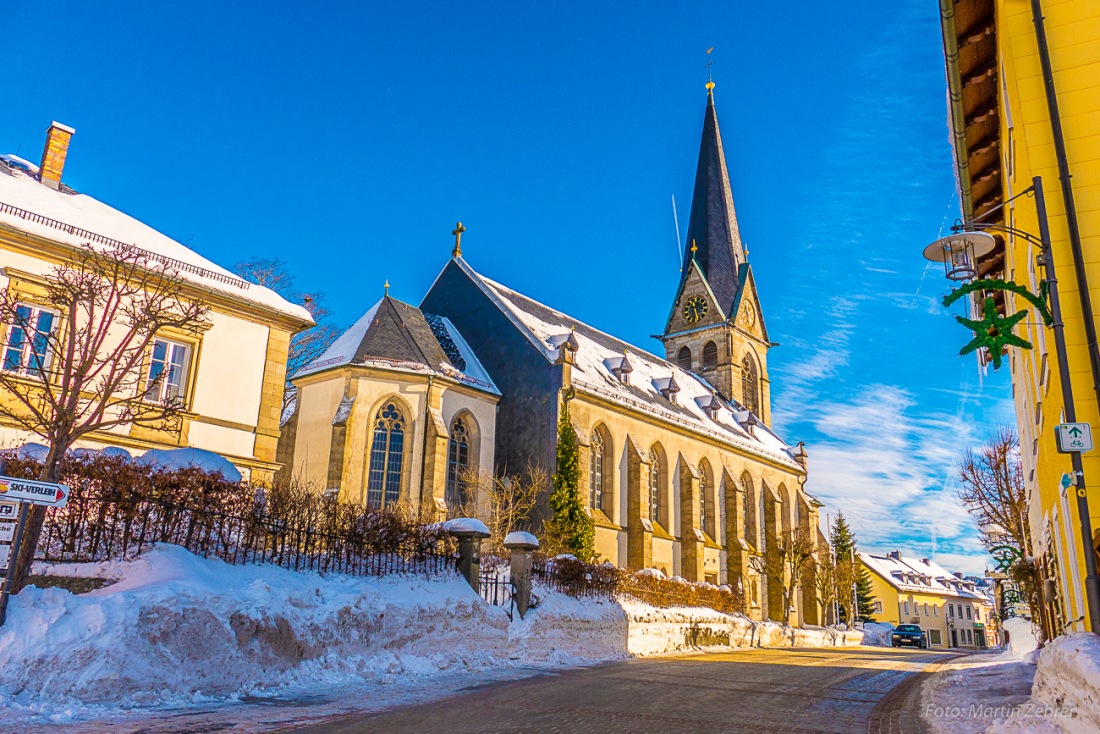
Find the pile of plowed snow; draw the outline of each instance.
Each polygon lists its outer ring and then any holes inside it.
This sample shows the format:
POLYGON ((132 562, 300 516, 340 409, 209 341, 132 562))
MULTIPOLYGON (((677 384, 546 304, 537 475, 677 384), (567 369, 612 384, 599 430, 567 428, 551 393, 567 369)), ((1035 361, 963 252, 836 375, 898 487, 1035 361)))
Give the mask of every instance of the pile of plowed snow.
POLYGON ((11 599, 7 624, 0 631, 0 704, 37 707, 45 703, 109 703, 123 707, 191 701, 204 697, 224 697, 274 688, 427 675, 459 666, 470 669, 499 664, 499 648, 507 645, 509 621, 504 610, 486 605, 460 577, 428 578, 406 576, 369 579, 294 573, 274 566, 236 566, 194 556, 178 546, 161 545, 129 562, 53 566, 48 573, 118 579, 117 583, 79 596, 57 588, 27 588, 11 599))

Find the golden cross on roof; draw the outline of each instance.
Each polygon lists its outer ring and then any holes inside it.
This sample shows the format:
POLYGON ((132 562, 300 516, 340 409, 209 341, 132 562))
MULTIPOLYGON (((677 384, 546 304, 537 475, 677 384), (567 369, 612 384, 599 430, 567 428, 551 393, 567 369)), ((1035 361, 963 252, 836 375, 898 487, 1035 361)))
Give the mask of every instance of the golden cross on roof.
POLYGON ((697 246, 695 239, 694 240, 693 238, 692 243, 690 250, 692 254, 693 258, 698 249, 697 246))
POLYGON ((708 72, 708 81, 706 86, 708 93, 713 89, 715 85, 712 79, 712 75, 711 70, 714 63, 711 54, 714 49, 713 45, 706 52, 708 59, 707 58, 706 68, 708 72))
POLYGON ((455 236, 455 245, 452 251, 452 257, 459 257, 462 255, 461 248, 461 239, 462 233, 466 231, 466 229, 459 220, 456 225, 456 227, 451 234, 455 236))
POLYGON ((390 285, 387 278, 384 284, 384 287, 385 295, 388 296, 388 292, 390 287, 390 285))

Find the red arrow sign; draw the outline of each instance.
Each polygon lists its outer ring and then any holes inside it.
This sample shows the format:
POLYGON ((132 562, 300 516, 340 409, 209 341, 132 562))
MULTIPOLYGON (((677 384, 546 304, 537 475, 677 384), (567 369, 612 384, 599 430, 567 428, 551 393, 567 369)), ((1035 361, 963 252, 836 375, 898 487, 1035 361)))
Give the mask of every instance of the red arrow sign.
POLYGON ((14 478, 0 475, 0 500, 15 501, 60 508, 66 506, 69 489, 66 485, 14 478))

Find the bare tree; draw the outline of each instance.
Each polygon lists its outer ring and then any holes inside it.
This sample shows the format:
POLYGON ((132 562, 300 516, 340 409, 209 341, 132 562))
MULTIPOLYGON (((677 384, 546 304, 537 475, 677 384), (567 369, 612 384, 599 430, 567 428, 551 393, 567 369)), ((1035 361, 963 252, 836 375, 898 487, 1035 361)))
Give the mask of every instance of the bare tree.
POLYGON ((532 527, 532 514, 539 496, 549 491, 550 481, 548 473, 540 467, 530 464, 519 475, 495 477, 486 473, 479 475, 470 472, 466 477, 467 503, 453 513, 481 519, 487 526, 491 535, 484 545, 484 554, 505 557, 503 542, 508 533, 519 530, 530 531, 532 527))
POLYGON ((292 337, 289 350, 283 401, 284 409, 292 402, 294 394, 291 378, 300 370, 318 358, 340 336, 340 330, 331 324, 323 323, 331 314, 324 305, 325 295, 320 292, 300 292, 295 285, 295 277, 290 273, 286 262, 275 258, 266 258, 256 256, 235 265, 234 271, 242 277, 256 284, 269 288, 288 300, 302 305, 311 314, 316 326, 299 332, 292 337))
POLYGON ((750 564, 755 571, 768 578, 770 583, 776 583, 781 591, 783 606, 783 622, 787 622, 793 609, 796 593, 805 574, 815 560, 817 548, 813 537, 806 529, 794 529, 789 531, 780 532, 764 557, 755 555, 750 557, 750 564))
MULTIPOLYGON (((61 459, 75 442, 91 433, 125 425, 139 425, 164 430, 177 430, 185 407, 182 392, 174 389, 179 376, 167 355, 155 356, 154 341, 167 329, 178 335, 198 335, 208 327, 204 303, 184 298, 178 274, 136 248, 96 251, 87 246, 46 276, 43 291, 31 297, 10 288, 0 296, 0 321, 8 328, 0 373, 0 417, 42 438, 49 447, 39 477, 41 481, 58 482, 61 459)), ((15 589, 19 588, 33 558, 46 509, 37 506, 31 511, 16 569, 15 589)))
MULTIPOLYGON (((827 619, 832 614, 833 604, 837 599, 838 588, 837 575, 837 564, 833 558, 829 546, 819 548, 817 570, 815 581, 815 590, 823 611, 823 619, 827 619)), ((834 623, 840 620, 833 619, 834 623)))
MULTIPOLYGON (((1021 557, 1008 572, 1008 576, 1016 583, 1027 598, 1033 617, 1039 621, 1037 628, 1042 642, 1054 633, 1053 620, 1048 619, 1041 592, 1042 575, 1033 556, 1032 538, 1018 437, 1013 428, 1002 426, 991 433, 985 444, 978 449, 968 449, 959 464, 960 487, 957 496, 979 528, 992 524, 1001 525, 1008 537, 1008 543, 1018 551, 1021 557)), ((983 534, 983 541, 990 549, 995 543, 983 534)), ((998 540, 997 544, 1005 544, 1004 540, 998 540)))
POLYGON ((980 527, 991 524, 997 524, 1004 528, 1017 548, 1026 555, 1031 553, 1031 535, 1018 438, 1014 430, 1004 425, 990 434, 986 443, 976 451, 972 448, 967 450, 959 465, 960 486, 957 497, 980 527))

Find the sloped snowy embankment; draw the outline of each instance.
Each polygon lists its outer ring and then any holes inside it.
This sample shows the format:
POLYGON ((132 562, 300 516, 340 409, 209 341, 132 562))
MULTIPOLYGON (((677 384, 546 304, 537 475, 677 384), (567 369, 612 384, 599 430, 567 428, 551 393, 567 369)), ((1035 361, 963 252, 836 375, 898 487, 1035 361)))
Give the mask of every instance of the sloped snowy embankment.
POLYGON ((858 645, 861 635, 816 628, 797 630, 704 609, 658 609, 637 602, 574 598, 540 589, 541 604, 524 619, 509 623, 505 610, 487 605, 459 577, 391 577, 375 579, 297 574, 272 566, 230 566, 219 561, 199 558, 176 546, 161 545, 129 562, 53 566, 50 574, 118 579, 106 587, 79 596, 60 589, 28 588, 11 600, 7 625, 0 629, 0 708, 59 720, 96 716, 98 711, 193 703, 278 691, 298 694, 367 682, 393 682, 427 678, 445 671, 473 671, 512 666, 573 666, 638 655, 763 646, 858 645))
POLYGON ((1068 734, 1094 734, 1100 730, 1100 637, 1089 633, 1078 633, 1059 637, 1044 647, 1039 655, 1032 692, 1032 702, 1049 715, 1068 734))

